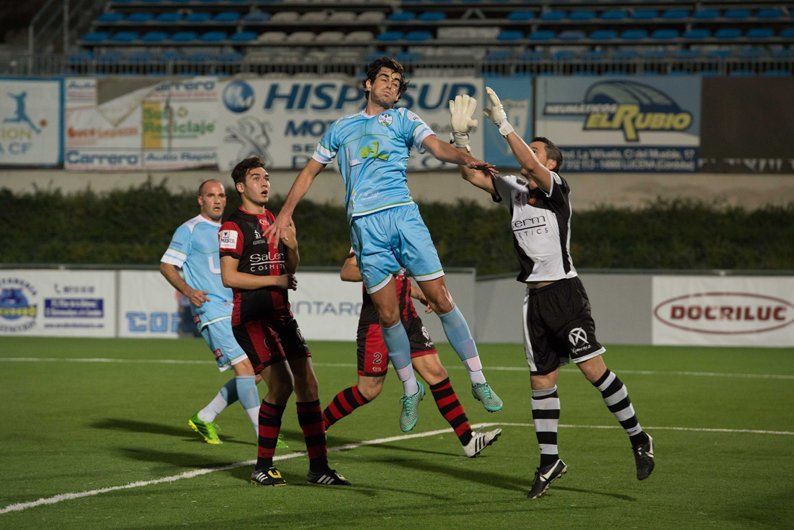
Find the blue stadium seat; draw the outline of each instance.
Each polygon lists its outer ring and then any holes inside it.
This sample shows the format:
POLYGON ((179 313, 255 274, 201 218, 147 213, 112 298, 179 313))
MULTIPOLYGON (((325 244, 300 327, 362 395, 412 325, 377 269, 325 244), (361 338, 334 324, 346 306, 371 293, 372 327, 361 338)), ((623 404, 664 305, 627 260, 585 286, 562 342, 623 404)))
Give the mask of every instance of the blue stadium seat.
POLYGON ((434 37, 432 33, 428 31, 409 31, 405 36, 405 40, 411 42, 424 42, 428 41, 433 40, 434 37))
POLYGON ((584 32, 580 30, 565 30, 560 32, 558 36, 559 40, 570 41, 577 41, 584 40, 586 37, 584 32))
POLYGON ((428 11, 420 14, 417 18, 417 20, 425 22, 438 22, 446 19, 446 14, 441 11, 428 11))
POLYGON ((126 17, 126 22, 137 23, 146 23, 151 21, 154 17, 153 13, 147 12, 135 12, 126 17))
POLYGON ((231 35, 230 40, 232 42, 238 43, 255 41, 258 36, 258 34, 254 32, 250 31, 241 31, 243 32, 238 32, 231 35))
POLYGON ((574 50, 558 50, 552 55, 553 61, 569 61, 577 58, 577 54, 574 50))
POLYGON ((421 59, 421 55, 415 52, 408 52, 404 51, 397 54, 396 58, 399 62, 403 64, 408 63, 415 62, 421 59))
POLYGON ((111 64, 116 64, 124 60, 124 55, 119 51, 115 50, 111 50, 98 55, 95 58, 96 62, 100 63, 111 64))
POLYGON ((657 10, 653 9, 633 9, 631 14, 631 18, 637 20, 648 20, 658 18, 659 14, 657 10))
POLYGON ((684 32, 682 36, 684 39, 693 40, 702 40, 707 39, 711 37, 711 31, 707 29, 691 29, 684 32))
POLYGON ((514 11, 509 13, 506 20, 515 21, 525 21, 534 20, 535 16, 534 12, 530 11, 514 11))
POLYGON ((588 10, 573 10, 569 15, 569 19, 573 21, 585 21, 592 20, 597 17, 594 11, 588 10))
POLYGON ((751 10, 746 8, 731 8, 733 9, 728 9, 723 13, 723 17, 730 19, 738 20, 742 20, 750 18, 752 14, 751 10))
POLYGON ((683 8, 666 9, 662 15, 662 18, 666 20, 681 20, 689 18, 690 14, 690 10, 683 8))
POLYGON ((608 10, 601 13, 600 18, 603 20, 621 20, 626 19, 628 15, 626 9, 614 9, 612 10, 608 10))
POLYGON ((152 52, 145 50, 139 50, 126 54, 126 60, 132 62, 141 63, 150 62, 154 59, 154 55, 152 52))
POLYGON ((155 17, 155 21, 160 23, 169 24, 176 23, 180 20, 182 15, 178 12, 174 11, 168 12, 161 12, 155 17))
POLYGON ((719 40, 734 40, 740 38, 742 35, 742 31, 737 28, 720 28, 714 33, 714 37, 719 40))
POLYGON ((196 32, 192 31, 180 31, 171 35, 170 40, 173 42, 177 42, 182 43, 191 42, 197 40, 198 36, 196 32))
POLYGON ((230 51, 221 53, 216 56, 216 60, 221 63, 226 64, 234 64, 238 63, 243 60, 243 54, 233 51, 230 51))
POLYGON ((486 61, 505 61, 513 58, 513 52, 510 50, 491 50, 486 53, 485 58, 486 61))
POLYGON ((69 64, 79 64, 89 62, 94 59, 94 55, 92 52, 84 50, 79 51, 79 52, 68 55, 67 60, 69 64))
POLYGON ((109 33, 105 32, 90 32, 86 34, 82 37, 83 42, 95 44, 98 43, 103 43, 109 40, 109 33))
POLYGON ((696 49, 677 49, 672 51, 672 57, 681 60, 689 60, 698 58, 702 55, 700 51, 696 49))
POLYGON ((123 32, 118 32, 112 35, 110 41, 118 43, 129 43, 133 42, 137 40, 139 36, 137 32, 131 31, 121 31, 123 32))
POLYGON ((257 10, 244 14, 243 21, 247 22, 256 23, 262 23, 267 22, 270 18, 270 14, 268 13, 257 10))
POLYGON ((200 42, 211 43, 215 43, 222 42, 227 40, 227 33, 222 31, 210 31, 202 34, 199 38, 200 42))
POLYGON ((524 36, 523 32, 516 30, 501 30, 497 36, 497 41, 514 41, 523 40, 524 36))
POLYGON ((149 31, 142 36, 140 40, 148 44, 159 43, 165 42, 168 38, 168 34, 162 31, 149 31))
POLYGON ((711 8, 697 9, 692 17, 698 20, 712 20, 720 17, 720 13, 719 9, 711 8))
POLYGON ((638 29, 628 29, 621 32, 619 36, 621 40, 643 40, 648 38, 648 34, 647 30, 643 29, 638 29))
POLYGON ((745 35, 747 39, 756 39, 760 40, 772 38, 774 37, 774 30, 770 27, 757 27, 749 29, 745 35))
POLYGON ((376 40, 383 42, 391 42, 403 40, 405 34, 401 31, 386 31, 376 36, 376 40))
POLYGON ((217 55, 205 52, 192 52, 194 53, 185 54, 183 57, 184 60, 189 63, 199 64, 211 62, 215 62, 217 55))
POLYGON ((613 40, 617 38, 617 33, 613 30, 608 30, 600 29, 592 32, 589 37, 591 40, 600 41, 604 41, 613 40))
POLYGON ((788 39, 790 38, 794 38, 794 27, 789 27, 782 30, 779 35, 780 37, 788 39))
POLYGON ((538 30, 531 32, 528 36, 529 40, 539 42, 547 41, 555 39, 556 35, 555 31, 547 30, 538 30))
POLYGON ((768 55, 766 49, 762 47, 756 47, 752 46, 739 49, 736 54, 738 58, 745 59, 757 59, 765 57, 768 55))
POLYGON ((191 23, 203 23, 211 21, 211 14, 206 12, 191 12, 185 16, 185 21, 191 23))
POLYGON ((706 53, 706 57, 713 59, 725 59, 730 58, 733 54, 733 50, 726 48, 719 49, 711 50, 706 53))
POLYGON ((612 57, 615 60, 621 61, 632 60, 639 58, 639 52, 634 49, 620 49, 613 52, 612 57))
POLYGON ((600 61, 605 60, 608 56, 608 52, 605 50, 589 50, 580 55, 581 59, 589 61, 600 61))
POLYGON ((124 14, 117 12, 108 11, 101 14, 97 19, 98 22, 105 23, 115 23, 124 20, 124 14))
POLYGON ((660 29, 654 30, 650 35, 651 40, 663 40, 663 41, 676 39, 679 38, 679 32, 675 29, 666 28, 664 29, 660 29))
POLYGON ((668 53, 666 50, 654 49, 645 49, 640 52, 640 56, 645 59, 668 59, 668 53))
POLYGON ((233 23, 237 22, 240 18, 240 14, 235 11, 225 11, 221 12, 214 16, 213 21, 221 23, 233 23))
POLYGON ((408 11, 395 11, 388 16, 388 21, 399 22, 404 22, 413 20, 416 16, 414 12, 408 11))
POLYGON ((544 52, 536 50, 525 50, 520 56, 520 60, 526 62, 535 62, 543 60, 546 58, 546 54, 544 52))
POLYGON ((554 10, 544 12, 540 14, 540 19, 544 21, 560 21, 566 19, 566 14, 564 11, 554 10))
POLYGON ((178 52, 174 50, 166 50, 158 54, 157 59, 158 59, 164 62, 169 62, 178 61, 182 59, 182 55, 178 52))
POLYGON ((756 16, 759 18, 769 19, 773 19, 782 18, 783 14, 780 8, 772 7, 768 7, 766 8, 762 8, 757 11, 756 16))

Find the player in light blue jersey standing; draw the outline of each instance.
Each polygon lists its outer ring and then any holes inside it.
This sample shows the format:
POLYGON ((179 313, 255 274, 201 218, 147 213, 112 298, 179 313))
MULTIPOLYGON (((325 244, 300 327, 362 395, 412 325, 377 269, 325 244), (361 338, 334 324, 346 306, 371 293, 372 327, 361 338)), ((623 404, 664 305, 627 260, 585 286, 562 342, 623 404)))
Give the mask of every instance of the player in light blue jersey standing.
MULTIPOLYGON (((198 199, 200 214, 184 223, 175 232, 168 248, 161 259, 160 271, 170 284, 190 300, 195 321, 204 339, 215 357, 219 370, 224 371, 231 367, 235 374, 220 390, 210 403, 188 420, 189 427, 199 433, 208 444, 220 444, 215 419, 227 406, 239 400, 257 432, 260 403, 253 366, 233 336, 231 325, 231 314, 233 305, 232 290, 223 286, 221 279, 218 233, 220 222, 226 203, 226 197, 223 185, 217 180, 212 179, 204 182, 199 186, 198 199)), ((278 278, 285 288, 290 281, 286 275, 278 278)))
POLYGON ((336 159, 345 187, 345 200, 353 247, 365 286, 376 307, 391 361, 404 387, 400 425, 404 432, 412 430, 418 419, 418 405, 424 394, 424 387, 415 377, 411 363, 409 338, 402 324, 393 275, 405 268, 418 283, 434 312, 439 315, 448 340, 468 369, 474 396, 491 412, 501 410, 502 402, 486 381, 475 343, 465 319, 454 303, 444 281, 444 273, 434 244, 407 187, 406 168, 411 148, 428 151, 439 160, 488 172, 493 171, 493 166, 460 151, 441 139, 413 112, 395 106, 407 86, 402 65, 392 58, 383 57, 368 65, 364 86, 368 103, 363 111, 339 119, 331 125, 317 147, 313 156, 297 177, 275 222, 266 232, 271 241, 278 240, 290 225, 295 207, 324 167, 336 159))

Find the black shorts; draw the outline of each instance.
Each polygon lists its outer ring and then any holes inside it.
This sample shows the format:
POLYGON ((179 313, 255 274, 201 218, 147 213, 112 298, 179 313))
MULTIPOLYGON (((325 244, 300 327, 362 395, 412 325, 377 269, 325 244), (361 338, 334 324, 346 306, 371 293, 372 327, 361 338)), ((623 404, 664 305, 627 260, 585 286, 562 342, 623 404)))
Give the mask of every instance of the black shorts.
POLYGON ((246 354, 253 366, 255 373, 259 374, 262 370, 269 366, 287 359, 307 358, 312 356, 293 316, 289 314, 278 318, 268 319, 260 319, 243 322, 233 327, 234 338, 246 354))
POLYGON ((527 289, 523 303, 525 353, 532 374, 545 375, 571 360, 576 364, 604 353, 605 349, 596 339, 594 322, 591 316, 589 300, 583 285, 578 277, 560 280, 549 285, 535 289, 527 289))

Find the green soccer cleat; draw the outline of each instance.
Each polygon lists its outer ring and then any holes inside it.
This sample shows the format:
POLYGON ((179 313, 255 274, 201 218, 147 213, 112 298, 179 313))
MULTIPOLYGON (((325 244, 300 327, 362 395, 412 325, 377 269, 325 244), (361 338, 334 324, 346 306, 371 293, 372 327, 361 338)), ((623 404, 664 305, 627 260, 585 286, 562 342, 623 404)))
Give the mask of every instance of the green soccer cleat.
POLYGON ((400 420, 400 427, 403 432, 410 432, 415 426, 419 418, 418 407, 420 402, 423 398, 425 394, 425 390, 424 386, 421 382, 417 382, 419 389, 416 393, 410 396, 405 396, 401 397, 402 409, 400 420))
POLYGON ((285 441, 281 433, 280 432, 277 438, 277 443, 276 447, 277 449, 281 449, 288 450, 289 448, 288 444, 285 441))
POLYGON ((503 402, 493 390, 488 383, 477 383, 472 385, 472 393, 474 398, 481 402, 485 409, 489 412, 495 412, 500 411, 503 407, 503 402))
POLYGON ((219 427, 213 422, 205 422, 200 419, 198 413, 188 420, 188 425, 196 432, 201 435, 206 443, 213 445, 218 445, 223 444, 218 435, 219 427))

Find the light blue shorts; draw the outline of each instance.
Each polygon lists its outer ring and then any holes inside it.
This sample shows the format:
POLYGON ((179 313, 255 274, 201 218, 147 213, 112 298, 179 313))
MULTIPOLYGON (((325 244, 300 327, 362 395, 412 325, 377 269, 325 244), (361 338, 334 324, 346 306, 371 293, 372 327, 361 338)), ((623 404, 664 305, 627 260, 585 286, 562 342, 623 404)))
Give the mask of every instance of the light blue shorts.
POLYGON ((444 273, 441 263, 429 232, 422 219, 417 204, 412 204, 390 208, 367 215, 353 218, 351 225, 351 240, 367 292, 374 293, 386 285, 394 274, 404 268, 408 274, 418 281, 426 281, 441 277, 444 273))
POLYGON ((242 349, 236 341, 232 331, 231 317, 205 325, 200 331, 202 336, 210 349, 213 353, 220 371, 225 371, 231 366, 247 359, 247 355, 242 349))

